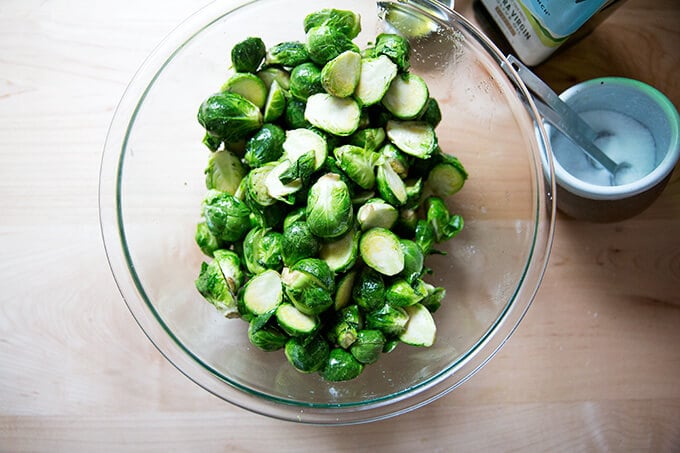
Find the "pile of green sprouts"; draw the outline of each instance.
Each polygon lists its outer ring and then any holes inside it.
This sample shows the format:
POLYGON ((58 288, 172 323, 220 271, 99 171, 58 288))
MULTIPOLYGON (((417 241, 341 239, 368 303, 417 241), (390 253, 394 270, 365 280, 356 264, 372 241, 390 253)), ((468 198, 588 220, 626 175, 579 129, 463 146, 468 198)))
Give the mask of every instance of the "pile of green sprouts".
POLYGON ((195 236, 197 244, 212 260, 203 263, 195 285, 203 297, 227 317, 248 321, 248 338, 253 345, 265 351, 284 349, 285 357, 301 373, 319 372, 326 381, 350 380, 400 343, 427 348, 435 342, 436 327, 431 314, 439 308, 446 290, 426 282, 425 257, 438 252, 435 245, 455 237, 463 227, 463 217, 451 214, 444 200, 461 189, 468 175, 458 159, 440 150, 435 130, 442 115, 423 78, 409 71, 410 41, 397 34, 382 33, 363 50, 353 42, 361 30, 359 15, 349 11, 326 9, 308 15, 304 21, 304 40, 281 42, 268 48, 260 38, 249 36, 231 49, 232 73, 218 92, 208 97, 200 106, 197 119, 207 132, 203 141, 211 152, 205 173, 207 190, 195 236))

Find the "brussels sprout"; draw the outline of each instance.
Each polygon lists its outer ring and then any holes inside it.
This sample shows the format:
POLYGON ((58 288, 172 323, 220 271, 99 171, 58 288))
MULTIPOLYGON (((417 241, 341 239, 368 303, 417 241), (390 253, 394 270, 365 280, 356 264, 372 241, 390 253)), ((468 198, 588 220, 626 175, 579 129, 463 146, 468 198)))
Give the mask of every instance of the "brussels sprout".
POLYGON ((375 184, 375 167, 379 159, 379 155, 372 151, 352 145, 344 145, 334 149, 333 152, 336 158, 338 165, 356 184, 365 189, 371 189, 375 184))
POLYGON ((426 159, 437 149, 437 139, 434 130, 430 124, 422 121, 403 121, 391 120, 387 122, 386 133, 391 142, 403 152, 412 156, 422 159, 426 159))
POLYGON ((242 299, 244 307, 253 315, 258 316, 273 310, 282 302, 283 296, 283 288, 280 274, 274 270, 266 270, 250 279, 243 288, 239 295, 242 299))
POLYGON ((279 179, 282 184, 289 184, 296 180, 300 181, 302 185, 306 185, 309 179, 316 169, 316 157, 313 151, 309 151, 302 155, 293 162, 287 161, 289 164, 284 172, 279 175, 279 179))
POLYGON ((285 217, 283 224, 283 229, 289 228, 294 222, 301 221, 306 221, 306 211, 305 207, 299 207, 289 212, 285 217))
POLYGON ((195 281, 195 285, 200 294, 221 313, 226 317, 231 317, 238 316, 237 305, 236 299, 217 262, 214 260, 208 264, 204 262, 201 265, 201 269, 198 277, 195 281))
POLYGON ((249 322, 248 334, 249 342, 263 351, 270 352, 278 350, 285 346, 290 337, 286 333, 276 326, 268 324, 261 325, 261 327, 257 317, 249 322))
POLYGON ((304 115, 306 107, 306 102, 295 98, 291 98, 287 100, 286 109, 284 113, 285 115, 285 122, 289 129, 299 129, 311 127, 311 124, 305 119, 304 115))
POLYGON ((344 381, 354 379, 362 373, 363 369, 363 365, 350 353, 341 348, 336 348, 331 350, 322 372, 322 375, 325 380, 334 382, 337 381, 344 381))
POLYGON ((355 263, 358 257, 358 246, 360 234, 352 229, 338 239, 333 241, 323 243, 320 248, 319 257, 325 261, 333 272, 344 272, 352 267, 355 263))
POLYGON ((310 57, 313 62, 322 66, 346 51, 353 51, 359 54, 359 48, 353 43, 351 38, 344 34, 336 28, 325 25, 320 25, 309 29, 306 33, 307 38, 306 45, 310 57))
POLYGON ((387 339, 382 351, 384 353, 389 353, 393 351, 398 345, 400 342, 397 338, 393 338, 391 339, 387 339))
POLYGON ((232 153, 228 150, 223 150, 212 153, 209 159, 208 164, 205 170, 205 182, 207 189, 213 189, 233 195, 236 191, 243 178, 246 174, 246 170, 239 159, 232 153))
POLYGON ((288 204, 294 204, 295 199, 293 195, 302 188, 302 180, 294 178, 288 178, 282 175, 289 173, 293 164, 289 160, 285 159, 276 163, 271 170, 266 176, 264 182, 267 192, 274 200, 282 201, 288 204))
POLYGON ((206 129, 207 133, 228 143, 236 142, 245 138, 262 126, 263 118, 259 108, 239 94, 229 92, 215 94, 206 99, 200 106, 197 118, 200 124, 206 129))
POLYGON ((218 240, 226 242, 234 242, 243 238, 251 226, 249 219, 251 211, 246 204, 227 193, 214 191, 210 191, 203 203, 203 216, 206 224, 210 231, 218 240))
POLYGON ((403 72, 407 71, 410 66, 409 57, 410 59, 410 46, 408 40, 399 35, 395 34, 382 33, 377 36, 375 46, 375 54, 388 56, 392 61, 396 63, 399 69, 403 72))
POLYGON ((389 203, 395 206, 400 206, 405 204, 408 200, 408 195, 404 181, 402 180, 389 163, 383 163, 377 167, 376 180, 376 186, 381 197, 389 203))
POLYGON ((309 315, 315 315, 324 311, 334 303, 331 295, 334 289, 334 276, 326 263, 320 259, 310 258, 298 260, 291 268, 284 268, 282 277, 286 293, 288 297, 298 310, 309 315))
POLYGON ((315 257, 319 253, 320 245, 318 240, 311 232, 307 224, 304 220, 297 220, 286 225, 284 220, 282 247, 282 252, 284 264, 290 267, 301 259, 306 258, 315 257))
POLYGON ((356 98, 364 107, 374 105, 381 101, 393 81, 397 75, 398 70, 396 65, 386 55, 381 55, 375 58, 363 58, 361 62, 361 71, 359 81, 354 94, 356 98))
POLYGON ((277 201, 269 193, 266 182, 269 175, 276 165, 274 162, 270 162, 263 165, 250 171, 246 177, 246 197, 247 203, 251 206, 264 207, 273 205, 277 201))
POLYGON ((404 179, 408 176, 409 170, 409 165, 407 156, 391 143, 387 143, 379 151, 384 162, 389 164, 395 172, 400 178, 404 179))
POLYGON ((387 302, 393 306, 407 307, 420 302, 427 296, 427 289, 424 283, 419 279, 415 279, 412 284, 403 279, 397 279, 387 288, 386 295, 387 302))
POLYGON ((366 128, 358 131, 351 135, 348 139, 349 144, 364 148, 369 151, 377 151, 383 143, 386 137, 383 127, 377 127, 375 128, 366 128))
POLYGON ((286 109, 286 95, 285 91, 275 79, 269 89, 265 103, 263 113, 263 120, 265 123, 275 121, 283 115, 286 109))
POLYGON ((355 38, 361 30, 360 18, 359 14, 348 10, 326 9, 321 10, 307 15, 304 20, 304 28, 305 34, 314 27, 325 25, 335 29, 339 32, 345 35, 351 39, 355 38))
POLYGON ((207 226, 205 222, 199 222, 196 229, 195 236, 195 241, 203 253, 208 256, 212 257, 215 250, 219 249, 221 245, 219 240, 215 237, 207 226))
POLYGON ((380 330, 386 337, 401 335, 404 331, 409 320, 409 315, 403 307, 394 307, 386 303, 376 310, 369 312, 366 316, 365 322, 366 328, 380 330))
POLYGON ((418 117, 425 107, 429 98, 429 90, 424 80, 420 77, 414 74, 408 73, 403 73, 400 77, 396 77, 393 81, 382 99, 382 103, 388 111, 398 118, 404 120, 410 120, 418 117))
POLYGON ((350 349, 350 353, 361 363, 366 364, 371 364, 376 362, 379 358, 382 352, 386 342, 386 338, 382 332, 378 330, 367 330, 369 329, 359 331, 355 340, 350 349))
POLYGON ((222 144, 222 140, 207 133, 206 133, 203 138, 202 142, 210 151, 214 152, 218 150, 222 144))
POLYGON ((404 183, 407 199, 404 206, 411 207, 416 207, 420 204, 424 189, 424 185, 421 179, 407 179, 404 183))
POLYGON ((355 100, 351 98, 339 98, 326 93, 318 93, 312 95, 308 98, 305 110, 305 119, 315 126, 329 133, 340 136, 347 136, 352 134, 359 126, 359 122, 361 114, 361 110, 355 100))
POLYGON ((301 312, 291 304, 287 303, 283 303, 277 307, 275 314, 279 326, 290 336, 306 336, 311 334, 319 328, 320 324, 319 318, 316 316, 311 316, 301 312))
POLYGON ((332 271, 326 262, 317 258, 306 258, 296 262, 290 269, 291 271, 304 273, 314 278, 318 285, 327 292, 331 293, 335 290, 334 275, 332 271))
POLYGON ((429 123, 432 127, 436 127, 441 121, 442 117, 441 111, 437 100, 433 98, 429 98, 420 116, 420 120, 429 123))
POLYGON ((230 77, 222 86, 220 91, 225 92, 230 92, 239 94, 261 109, 264 105, 267 97, 267 88, 263 81, 257 76, 251 73, 247 73, 237 72, 230 77))
POLYGON ((279 126, 267 123, 263 125, 246 143, 246 148, 243 160, 252 168, 260 167, 266 163, 275 161, 279 159, 283 153, 283 146, 286 136, 284 130, 279 126))
POLYGON ((266 53, 266 48, 264 42, 258 37, 250 37, 236 44, 231 51, 231 57, 232 65, 237 72, 248 72, 255 73, 262 62, 266 53))
POLYGON ((271 90, 271 86, 275 80, 281 88, 285 91, 289 90, 290 86, 290 73, 282 68, 274 67, 267 67, 257 72, 256 74, 265 84, 268 90, 271 90))
POLYGON ((382 228, 372 228, 363 233, 361 237, 359 247, 360 255, 365 263, 370 267, 384 275, 391 276, 395 275, 402 271, 404 267, 404 255, 399 242, 399 238, 389 230, 382 228))
POLYGON ((382 275, 370 268, 363 268, 359 274, 354 284, 352 294, 354 300, 358 306, 367 311, 374 310, 384 303, 385 299, 385 284, 382 275))
POLYGON ((278 65, 288 67, 294 67, 309 61, 310 59, 305 44, 298 41, 287 41, 275 45, 268 50, 265 61, 267 65, 278 65))
POLYGON ((359 81, 361 65, 361 56, 356 52, 350 50, 342 53, 324 65, 321 74, 321 83, 326 92, 334 96, 342 98, 347 97, 353 94, 359 81))
POLYGON ((353 210, 349 190, 346 184, 342 182, 337 174, 327 173, 320 178, 310 187, 306 211, 307 223, 313 234, 322 238, 334 238, 340 236, 349 230, 353 223, 353 210))
POLYGON ((217 263, 231 290, 235 295, 244 282, 244 274, 241 267, 241 260, 235 252, 230 250, 221 249, 214 252, 214 258, 217 263))
POLYGON ((284 157, 290 161, 294 162, 304 155, 311 151, 313 152, 315 157, 314 164, 314 170, 318 170, 325 162, 328 154, 327 143, 325 139, 320 135, 308 129, 301 128, 286 131, 286 139, 283 144, 284 153, 284 157))
POLYGON ((445 288, 441 287, 436 287, 432 285, 425 282, 425 287, 427 290, 427 296, 420 303, 427 308, 432 314, 441 306, 441 302, 445 296, 446 292, 445 288))
POLYGON ((436 243, 434 231, 430 223, 423 219, 419 219, 416 224, 415 233, 415 241, 418 245, 423 251, 424 255, 434 254, 439 252, 433 248, 435 243, 436 243))
POLYGON ((414 346, 430 347, 434 343, 436 334, 436 325, 429 310, 419 303, 404 308, 408 315, 409 319, 405 329, 399 336, 400 340, 405 343, 414 346))
POLYGON ((357 211, 357 220, 362 230, 367 230, 376 227, 391 229, 395 224, 399 214, 396 208, 390 204, 379 198, 371 198, 359 207, 357 211))
POLYGON ((440 242, 451 239, 457 235, 463 229, 463 218, 459 215, 451 215, 446 205, 442 199, 438 197, 429 197, 426 201, 427 217, 427 221, 432 228, 434 235, 435 242, 440 242))
POLYGON ((424 259, 423 251, 417 243, 413 241, 405 239, 399 239, 400 246, 404 255, 404 268, 401 273, 401 274, 409 284, 413 284, 416 280, 420 278, 423 273, 424 259))
POLYGON ((352 293, 357 273, 356 271, 351 271, 340 278, 337 284, 334 300, 334 309, 338 311, 346 307, 356 307, 356 305, 348 305, 352 299, 352 293))
POLYGON ((246 267, 251 274, 259 274, 269 269, 281 271, 283 266, 282 257, 282 234, 277 232, 262 228, 252 228, 245 237, 243 244, 243 255, 246 267))
POLYGON ((465 169, 457 158, 450 156, 444 161, 434 166, 430 171, 428 177, 428 186, 434 195, 440 197, 445 197, 453 195, 463 187, 468 175, 465 169))
POLYGON ((357 326, 340 317, 329 329, 327 335, 330 342, 339 346, 345 349, 349 348, 356 339, 357 335, 357 326))
POLYGON ((324 367, 328 358, 330 349, 328 343, 318 334, 305 337, 293 337, 289 339, 285 345, 284 351, 287 359, 298 371, 305 373, 310 373, 318 371, 324 367))
POLYGON ((291 71, 290 80, 290 93, 296 98, 305 101, 310 96, 317 93, 322 93, 324 90, 321 84, 321 70, 314 63, 308 62, 297 66, 291 71))

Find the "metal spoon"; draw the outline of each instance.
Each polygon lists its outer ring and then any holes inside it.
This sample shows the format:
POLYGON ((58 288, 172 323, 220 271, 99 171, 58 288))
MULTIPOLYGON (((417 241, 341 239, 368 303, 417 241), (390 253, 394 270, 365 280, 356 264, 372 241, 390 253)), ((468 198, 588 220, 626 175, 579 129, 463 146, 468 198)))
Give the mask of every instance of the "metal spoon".
POLYGON ((602 166, 611 174, 613 181, 615 181, 617 172, 631 165, 625 162, 619 163, 614 161, 595 144, 596 140, 609 135, 606 131, 598 133, 589 126, 571 107, 561 100, 557 94, 535 74, 526 67, 513 55, 509 55, 507 59, 525 84, 534 95, 536 107, 543 118, 566 136, 577 145, 594 161, 602 166))

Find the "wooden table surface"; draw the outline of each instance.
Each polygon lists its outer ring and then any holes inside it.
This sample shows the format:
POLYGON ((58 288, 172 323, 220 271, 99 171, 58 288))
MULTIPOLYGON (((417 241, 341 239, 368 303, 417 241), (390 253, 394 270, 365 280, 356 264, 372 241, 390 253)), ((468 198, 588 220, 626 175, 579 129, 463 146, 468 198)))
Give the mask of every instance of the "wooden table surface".
MULTIPOLYGON (((385 421, 353 427, 315 427, 273 420, 241 410, 208 394, 183 376, 159 354, 142 333, 125 306, 110 273, 99 232, 97 192, 99 163, 109 121, 126 85, 147 54, 174 27, 207 0, 87 2, 83 0, 1 0, 0 15, 0 451, 94 451, 111 450, 266 451, 353 450, 416 451, 543 450, 680 451, 680 170, 653 207, 633 219, 613 224, 590 224, 558 216, 552 256, 540 291, 520 328, 496 357, 460 389, 419 410, 385 421)), ((558 91, 585 79, 609 75, 627 76, 653 84, 680 106, 680 2, 676 0, 629 0, 584 40, 556 55, 536 70, 558 91)), ((456 9, 470 15, 470 2, 459 0, 456 9)))

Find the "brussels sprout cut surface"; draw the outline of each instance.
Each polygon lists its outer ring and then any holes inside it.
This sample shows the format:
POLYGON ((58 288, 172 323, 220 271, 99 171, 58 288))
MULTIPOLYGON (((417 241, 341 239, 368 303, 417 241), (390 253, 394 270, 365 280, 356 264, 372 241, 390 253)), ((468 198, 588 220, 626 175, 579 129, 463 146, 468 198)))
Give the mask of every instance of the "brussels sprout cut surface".
MULTIPOLYGON (((462 189, 468 175, 460 161, 440 148, 435 130, 443 115, 424 78, 411 71, 409 41, 401 35, 382 33, 364 50, 353 41, 361 31, 360 16, 347 10, 323 9, 306 16, 298 38, 268 44, 257 37, 247 37, 232 48, 230 75, 216 92, 200 104, 197 120, 204 129, 202 140, 209 152, 205 172, 206 194, 194 234, 196 245, 208 258, 198 269, 195 286, 199 294, 226 318, 239 318, 248 323, 247 336, 251 344, 262 351, 278 351, 300 373, 316 373, 330 382, 352 380, 400 344, 427 348, 435 342, 436 326, 432 313, 445 306, 445 289, 428 283, 427 257, 438 252, 436 245, 454 238, 463 229, 463 218, 449 209, 448 197, 462 189)), ((392 23, 408 37, 422 30, 405 30, 392 23)), ((401 26, 404 18, 392 17, 401 26)))

